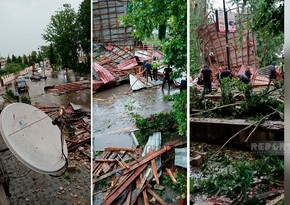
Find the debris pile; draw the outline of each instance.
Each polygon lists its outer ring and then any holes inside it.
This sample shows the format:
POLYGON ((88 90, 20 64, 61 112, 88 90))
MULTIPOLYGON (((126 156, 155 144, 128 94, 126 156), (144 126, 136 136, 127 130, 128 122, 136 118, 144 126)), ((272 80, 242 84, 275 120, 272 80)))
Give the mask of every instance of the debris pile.
MULTIPOLYGON (((72 151, 85 144, 90 143, 91 136, 90 111, 83 111, 82 107, 78 105, 73 105, 75 104, 71 103, 64 109, 64 114, 63 112, 62 118, 64 122, 64 127, 63 132, 65 136, 65 140, 67 144, 68 150, 68 151, 72 151)), ((50 116, 52 116, 56 114, 59 109, 59 107, 37 107, 46 113, 50 116)))
MULTIPOLYGON (((171 183, 176 183, 172 170, 166 167, 166 163, 170 160, 170 156, 160 164, 163 164, 158 168, 157 158, 166 153, 167 157, 173 146, 164 146, 164 147, 155 151, 154 152, 151 146, 148 153, 142 157, 142 148, 127 148, 107 147, 102 154, 97 157, 94 161, 93 168, 93 184, 95 187, 94 194, 98 199, 97 204, 107 205, 108 204, 133 204, 137 202, 141 204, 151 204, 150 202, 157 202, 161 204, 167 204, 163 198, 158 195, 159 191, 162 191, 166 188, 160 184, 160 171, 164 171, 162 175, 167 174, 173 182, 171 183), (155 186, 150 185, 153 180, 155 180, 155 186)), ((183 204, 185 200, 180 198, 180 204, 183 204)))
MULTIPOLYGON (((154 55, 160 62, 164 55, 160 51, 154 50, 155 48, 145 45, 137 47, 136 50, 131 51, 125 47, 114 45, 104 46, 101 48, 104 50, 94 57, 96 63, 93 63, 94 73, 93 90, 96 91, 107 86, 114 85, 126 80, 129 80, 129 76, 131 75, 138 76, 135 78, 140 78, 143 72, 143 62, 146 60, 151 60, 154 55)), ((162 65, 161 61, 158 65, 162 65)))
POLYGON ((46 86, 44 89, 45 91, 52 92, 59 94, 59 95, 71 92, 73 92, 86 89, 90 89, 91 84, 90 81, 81 81, 79 82, 75 82, 71 83, 61 84, 50 86, 46 86))

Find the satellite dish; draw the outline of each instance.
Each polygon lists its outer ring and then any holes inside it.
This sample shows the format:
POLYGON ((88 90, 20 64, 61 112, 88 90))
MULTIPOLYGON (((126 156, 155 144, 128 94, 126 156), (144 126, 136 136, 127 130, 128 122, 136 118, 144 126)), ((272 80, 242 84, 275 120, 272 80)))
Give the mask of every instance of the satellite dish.
POLYGON ((24 103, 14 103, 5 107, 1 113, 0 122, 0 130, 3 138, 6 144, 13 154, 26 166, 38 172, 53 175, 58 175, 66 170, 67 166, 67 158, 68 152, 67 147, 61 136, 61 132, 58 126, 52 124, 52 119, 47 114, 35 107, 24 103))

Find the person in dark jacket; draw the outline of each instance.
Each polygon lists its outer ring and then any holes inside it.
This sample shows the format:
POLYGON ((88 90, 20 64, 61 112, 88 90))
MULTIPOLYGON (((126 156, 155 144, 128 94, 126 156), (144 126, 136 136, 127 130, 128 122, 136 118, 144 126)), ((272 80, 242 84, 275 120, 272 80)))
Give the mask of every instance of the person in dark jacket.
POLYGON ((211 93, 212 89, 212 85, 211 87, 212 81, 212 73, 211 69, 207 66, 204 66, 204 67, 201 72, 203 77, 203 83, 204 89, 204 93, 207 94, 211 93))
POLYGON ((180 92, 182 92, 182 91, 187 89, 187 78, 186 74, 183 74, 182 79, 180 83, 180 92))
POLYGON ((269 67, 269 78, 268 89, 269 87, 271 82, 276 80, 277 76, 276 70, 275 63, 273 63, 267 67, 269 67))
POLYGON ((251 74, 250 68, 251 67, 247 66, 245 72, 245 76, 250 80, 251 80, 252 72, 251 74))
POLYGON ((246 84, 249 84, 250 80, 247 76, 240 74, 236 76, 238 77, 237 78, 242 82, 246 84))
POLYGON ((151 62, 147 61, 144 66, 146 70, 146 78, 148 83, 148 77, 149 75, 152 82, 152 76, 151 72, 152 68, 150 63, 151 62))
POLYGON ((164 88, 164 86, 167 80, 168 83, 168 89, 170 89, 170 74, 172 71, 172 67, 171 69, 169 64, 167 67, 167 68, 164 69, 163 73, 164 77, 162 85, 162 91, 164 88))

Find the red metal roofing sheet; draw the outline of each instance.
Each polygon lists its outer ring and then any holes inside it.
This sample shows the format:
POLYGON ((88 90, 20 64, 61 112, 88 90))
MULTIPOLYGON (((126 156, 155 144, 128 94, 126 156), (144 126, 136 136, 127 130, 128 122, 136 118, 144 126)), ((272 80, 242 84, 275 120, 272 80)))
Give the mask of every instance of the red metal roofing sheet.
POLYGON ((135 57, 127 60, 125 60, 121 61, 118 65, 117 68, 121 70, 128 70, 138 65, 138 64, 135 57))
POLYGON ((115 79, 113 75, 106 69, 97 63, 93 63, 93 67, 94 69, 98 74, 100 78, 104 83, 104 84, 108 84, 107 83, 115 81, 115 79))

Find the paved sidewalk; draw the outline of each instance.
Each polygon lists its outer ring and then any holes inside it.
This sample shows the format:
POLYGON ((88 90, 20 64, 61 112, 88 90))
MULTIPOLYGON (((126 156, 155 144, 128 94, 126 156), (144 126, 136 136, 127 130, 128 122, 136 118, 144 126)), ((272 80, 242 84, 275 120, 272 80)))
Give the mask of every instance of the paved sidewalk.
MULTIPOLYGON (((10 151, 6 151, 3 155, 0 154, 0 158, 4 169, 10 179, 9 186, 11 197, 9 197, 10 203, 14 205, 32 204, 37 205, 85 205, 90 204, 91 198, 91 191, 90 185, 91 181, 90 174, 90 161, 88 157, 84 156, 77 151, 69 154, 69 165, 75 164, 76 169, 71 172, 67 171, 62 177, 53 177, 33 171, 28 168, 19 161, 10 151)), ((1 136, 0 141, 0 147, 2 148, 6 146, 1 136)), ((90 151, 90 146, 86 145, 85 149, 90 151)))

